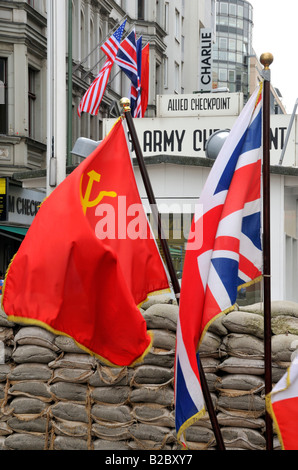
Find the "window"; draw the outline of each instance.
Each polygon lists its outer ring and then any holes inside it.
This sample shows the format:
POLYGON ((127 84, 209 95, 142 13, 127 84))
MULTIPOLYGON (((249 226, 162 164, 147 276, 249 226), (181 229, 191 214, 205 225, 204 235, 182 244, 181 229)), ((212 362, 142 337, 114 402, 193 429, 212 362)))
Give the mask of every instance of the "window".
POLYGON ((235 16, 236 16, 236 8, 237 8, 235 4, 230 4, 229 7, 229 14, 235 16))
POLYGON ((168 59, 169 58, 165 57, 163 63, 164 61, 164 88, 167 88, 168 86, 168 59))
POLYGON ((144 0, 138 0, 138 18, 139 20, 143 20, 145 19, 144 14, 144 0))
POLYGON ((228 14, 228 3, 220 3, 220 13, 223 14, 228 14))
POLYGON ((176 8, 175 13, 175 37, 179 42, 180 40, 180 14, 178 10, 176 8))
POLYGON ((228 42, 227 43, 227 38, 223 37, 220 37, 219 40, 219 49, 223 50, 227 50, 227 46, 228 42))
POLYGON ((180 75, 180 71, 179 64, 177 63, 175 63, 174 78, 174 82, 175 82, 174 86, 175 88, 175 92, 178 93, 180 92, 179 88, 179 84, 180 80, 179 79, 180 75))
POLYGON ((228 81, 231 82, 235 82, 235 70, 229 70, 228 75, 228 81))
POLYGON ((169 30, 169 4, 167 1, 165 4, 165 10, 164 25, 165 31, 168 32, 169 30))
POLYGON ((219 69, 219 80, 222 81, 227 81, 228 77, 227 69, 219 69))
POLYGON ((33 69, 29 68, 28 76, 28 123, 29 127, 28 131, 29 133, 29 137, 34 138, 35 138, 35 129, 36 111, 35 107, 36 97, 36 73, 33 69))
POLYGON ((229 50, 234 51, 236 50, 236 40, 232 38, 229 38, 229 50))
POLYGON ((8 107, 7 98, 7 63, 6 59, 2 58, 0 58, 0 134, 7 134, 7 111, 8 107))

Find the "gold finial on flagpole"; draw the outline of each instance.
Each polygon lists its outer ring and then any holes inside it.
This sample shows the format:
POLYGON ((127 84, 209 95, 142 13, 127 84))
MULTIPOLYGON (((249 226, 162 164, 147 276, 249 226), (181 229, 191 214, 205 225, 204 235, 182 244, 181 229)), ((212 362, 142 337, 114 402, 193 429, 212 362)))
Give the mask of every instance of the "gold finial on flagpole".
POLYGON ((268 70, 274 59, 273 55, 271 53, 267 52, 265 53, 263 53, 260 57, 260 61, 262 65, 263 65, 265 70, 268 70))
POLYGON ((124 97, 120 100, 120 105, 123 107, 123 111, 126 112, 131 110, 130 107, 130 102, 129 98, 124 97))

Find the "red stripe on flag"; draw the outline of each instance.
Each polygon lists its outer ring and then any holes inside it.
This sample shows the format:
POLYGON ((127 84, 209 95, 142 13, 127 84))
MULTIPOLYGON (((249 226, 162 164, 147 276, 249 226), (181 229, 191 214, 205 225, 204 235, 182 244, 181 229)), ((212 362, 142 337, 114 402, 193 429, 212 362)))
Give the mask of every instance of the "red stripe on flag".
POLYGON ((289 398, 285 400, 280 400, 273 403, 272 406, 279 429, 283 444, 285 450, 298 450, 298 396, 293 398, 289 398))
POLYGON ((239 270, 249 277, 249 278, 254 279, 258 277, 262 274, 260 270, 256 268, 256 266, 249 260, 245 257, 240 254, 239 259, 239 270))
POLYGON ((260 185, 261 181, 260 177, 261 167, 261 161, 259 160, 258 162, 244 166, 236 170, 233 177, 226 200, 222 217, 223 218, 244 208, 244 204, 254 201, 260 198, 260 185), (246 184, 243 184, 244 181, 250 182, 246 184), (237 193, 237 197, 233 196, 237 193))

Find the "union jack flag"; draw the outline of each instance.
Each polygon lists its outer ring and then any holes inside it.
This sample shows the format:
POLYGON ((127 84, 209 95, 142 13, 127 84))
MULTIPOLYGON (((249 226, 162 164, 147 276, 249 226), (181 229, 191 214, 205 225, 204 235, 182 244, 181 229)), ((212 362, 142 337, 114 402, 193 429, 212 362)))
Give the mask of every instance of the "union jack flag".
POLYGON ((212 168, 201 195, 192 224, 191 235, 188 241, 182 279, 177 335, 175 366, 175 406, 177 439, 185 446, 185 430, 206 412, 200 379, 198 348, 209 325, 217 317, 233 308, 236 301, 238 289, 260 280, 262 265, 261 226, 261 168, 262 146, 262 85, 256 90, 242 111, 224 144, 212 168))
POLYGON ((132 116, 137 117, 142 117, 141 96, 141 85, 142 63, 142 37, 140 37, 137 41, 136 47, 137 55, 137 76, 138 84, 137 89, 132 83, 131 86, 131 94, 130 92, 131 98, 130 97, 131 106, 131 110, 132 116))
POLYGON ((122 24, 104 44, 101 48, 105 53, 108 57, 99 73, 86 92, 81 100, 77 110, 79 117, 81 117, 82 112, 88 113, 95 116, 98 112, 100 104, 102 100, 114 61, 115 57, 117 53, 126 22, 126 19, 122 24))
POLYGON ((136 89, 138 86, 138 77, 137 56, 136 37, 135 30, 132 30, 131 32, 121 43, 116 56, 115 61, 129 78, 136 89))

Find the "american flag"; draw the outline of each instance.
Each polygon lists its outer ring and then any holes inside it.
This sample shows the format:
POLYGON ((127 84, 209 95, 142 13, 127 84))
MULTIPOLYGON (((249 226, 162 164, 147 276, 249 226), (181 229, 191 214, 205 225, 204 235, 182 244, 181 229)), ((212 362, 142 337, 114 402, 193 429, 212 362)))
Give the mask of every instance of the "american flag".
POLYGON ((108 58, 103 67, 98 75, 86 92, 83 97, 80 103, 77 112, 80 117, 83 111, 95 116, 98 112, 99 108, 106 86, 113 64, 108 58))
POLYGON ((185 430, 205 413, 205 408, 200 379, 198 349, 203 337, 211 322, 220 315, 229 311, 235 303, 239 289, 259 280, 262 274, 261 219, 261 168, 262 146, 262 85, 255 91, 238 118, 215 161, 200 197, 187 246, 181 288, 179 316, 177 327, 177 339, 175 365, 175 405, 177 438, 185 446, 185 430))
POLYGON ((124 30, 126 19, 122 24, 108 40, 104 44, 101 48, 105 53, 108 57, 99 73, 86 92, 81 100, 77 110, 79 117, 81 117, 82 112, 88 113, 95 116, 98 112, 100 104, 102 100, 114 61, 116 54, 120 44, 121 38, 124 30))
POLYGON ((101 49, 105 54, 112 62, 115 60, 121 40, 125 26, 126 23, 126 19, 122 24, 109 38, 101 47, 101 49))
POLYGON ((128 77, 131 81, 133 86, 136 88, 138 87, 138 75, 137 58, 136 37, 135 30, 132 30, 130 34, 122 41, 118 50, 117 55, 115 59, 115 63, 117 63, 123 71, 128 77))

